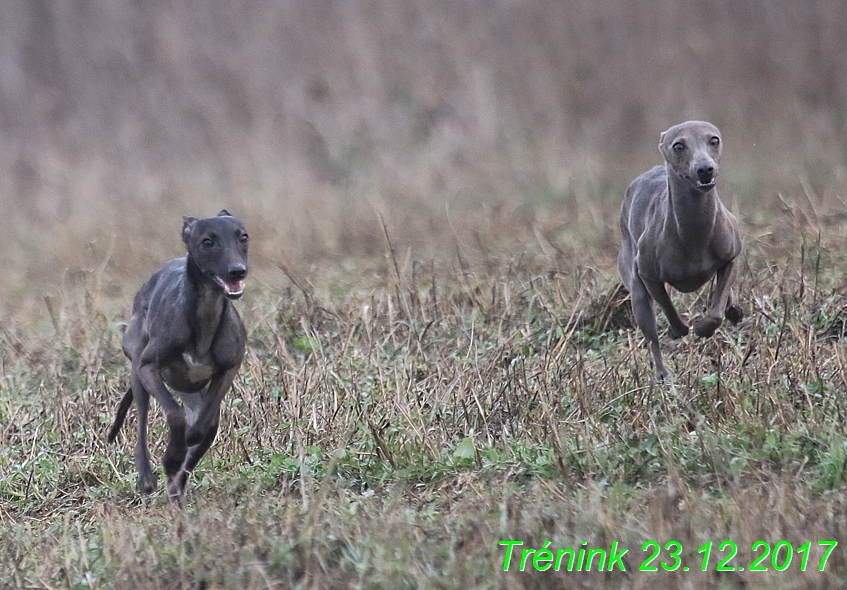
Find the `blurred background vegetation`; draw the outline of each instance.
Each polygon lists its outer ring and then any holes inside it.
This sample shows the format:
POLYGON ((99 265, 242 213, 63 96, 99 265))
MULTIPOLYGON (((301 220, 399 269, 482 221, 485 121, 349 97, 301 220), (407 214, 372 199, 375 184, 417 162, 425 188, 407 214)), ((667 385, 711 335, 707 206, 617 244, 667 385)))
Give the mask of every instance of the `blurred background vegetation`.
POLYGON ((325 0, 96 1, 4 0, 0 11, 0 230, 4 234, 3 290, 55 279, 57 270, 102 263, 135 278, 178 251, 179 214, 212 215, 223 206, 245 219, 258 253, 275 260, 375 253, 383 250, 382 219, 398 244, 437 244, 468 230, 497 235, 539 226, 553 242, 561 228, 578 227, 615 244, 617 207, 627 182, 660 159, 656 149, 660 131, 689 117, 711 120, 723 130, 726 145, 722 196, 742 217, 754 215, 764 201, 788 189, 820 195, 846 182, 847 167, 847 4, 841 0, 774 1, 770 0, 634 0, 626 3, 571 0, 325 0))
MULTIPOLYGON (((533 546, 620 541, 635 550, 646 539, 683 542, 693 563, 702 544, 732 538, 741 549, 755 541, 847 539, 845 456, 847 292, 847 3, 843 0, 176 0, 0 0, 0 587, 264 588, 413 587, 473 588, 618 587, 750 588, 843 588, 847 566, 840 548, 825 573, 793 569, 775 574, 709 572, 698 578, 587 574, 582 578, 497 573, 505 534, 533 546), (175 516, 162 495, 142 500, 134 489, 132 424, 118 445, 106 446, 105 434, 130 371, 118 343, 135 291, 161 262, 182 253, 180 215, 212 216, 223 207, 242 218, 252 237, 250 283, 240 307, 250 334, 248 355, 224 409, 219 439, 192 479, 188 513, 175 516), (742 222, 747 246, 736 292, 749 316, 711 339, 662 342, 678 380, 667 387, 653 383, 649 358, 617 289, 618 210, 626 184, 661 159, 656 148, 661 130, 692 117, 719 125, 726 141, 718 192, 742 222)), ((166 421, 153 414, 150 448, 157 457, 164 447, 166 421)), ((674 298, 690 316, 701 305, 693 295, 674 298)))

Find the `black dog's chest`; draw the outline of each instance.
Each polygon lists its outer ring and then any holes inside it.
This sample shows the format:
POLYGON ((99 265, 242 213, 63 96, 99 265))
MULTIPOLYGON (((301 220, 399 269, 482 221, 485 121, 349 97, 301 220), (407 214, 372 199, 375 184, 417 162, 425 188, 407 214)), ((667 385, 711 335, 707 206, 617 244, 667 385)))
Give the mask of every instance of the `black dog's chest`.
POLYGON ((185 350, 181 356, 174 359, 161 370, 161 375, 166 384, 174 390, 186 393, 196 392, 206 386, 214 373, 214 363, 210 355, 201 356, 199 357, 185 350))

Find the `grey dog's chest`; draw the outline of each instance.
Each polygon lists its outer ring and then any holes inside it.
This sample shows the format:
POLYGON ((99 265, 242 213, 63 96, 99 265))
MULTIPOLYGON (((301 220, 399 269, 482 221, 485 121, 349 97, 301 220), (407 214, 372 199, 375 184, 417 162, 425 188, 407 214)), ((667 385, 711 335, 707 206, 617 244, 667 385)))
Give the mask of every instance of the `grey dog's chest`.
POLYGON ((713 278, 716 271, 726 263, 712 256, 705 256, 700 259, 680 257, 671 255, 674 259, 671 264, 666 263, 661 265, 660 281, 668 284, 678 291, 683 292, 692 292, 697 290, 713 278))
POLYGON ((174 390, 187 393, 198 391, 207 385, 214 372, 214 364, 210 355, 196 355, 189 351, 183 351, 182 355, 174 359, 161 370, 161 375, 165 383, 174 390))

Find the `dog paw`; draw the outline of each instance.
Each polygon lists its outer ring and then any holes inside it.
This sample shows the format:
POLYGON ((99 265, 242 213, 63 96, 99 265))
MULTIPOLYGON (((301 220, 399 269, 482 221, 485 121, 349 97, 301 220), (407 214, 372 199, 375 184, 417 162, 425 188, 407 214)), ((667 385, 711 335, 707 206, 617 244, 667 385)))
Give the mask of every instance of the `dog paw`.
POLYGON ((719 318, 715 318, 707 316, 695 322, 694 327, 695 334, 699 337, 706 338, 711 337, 723 321, 719 318))
POLYGON ((671 324, 669 327, 669 334, 672 339, 678 339, 688 335, 690 330, 688 326, 682 323, 680 326, 675 326, 671 324))
POLYGON ((735 305, 731 305, 725 309, 725 318, 732 323, 736 325, 741 322, 744 316, 744 312, 739 306, 735 305))
POLYGON ((139 476, 137 484, 137 488, 141 493, 145 494, 149 494, 156 490, 157 482, 157 476, 154 472, 147 473, 149 474, 139 476))
POLYGON ((174 503, 179 508, 184 508, 184 491, 187 480, 187 473, 182 470, 174 476, 168 478, 167 485, 167 489, 170 501, 174 503))

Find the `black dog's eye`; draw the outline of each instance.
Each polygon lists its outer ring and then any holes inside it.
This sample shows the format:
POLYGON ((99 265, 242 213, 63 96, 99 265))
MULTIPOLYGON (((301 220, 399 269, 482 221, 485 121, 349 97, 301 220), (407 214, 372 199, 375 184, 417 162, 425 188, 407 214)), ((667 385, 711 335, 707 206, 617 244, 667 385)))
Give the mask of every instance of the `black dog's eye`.
POLYGON ((709 143, 713 147, 718 147, 720 144, 720 139, 717 137, 712 137, 709 143))
POLYGON ((214 242, 211 238, 207 237, 201 241, 202 246, 206 248, 210 248, 214 246, 214 242))
POLYGON ((681 142, 677 142, 673 144, 672 148, 675 153, 682 153, 685 149, 685 145, 681 142))
POLYGON ((239 239, 242 244, 247 244, 249 241, 249 236, 245 233, 246 234, 242 234, 239 239))

